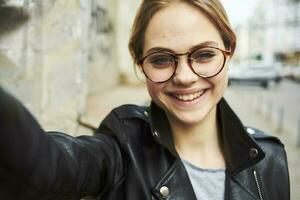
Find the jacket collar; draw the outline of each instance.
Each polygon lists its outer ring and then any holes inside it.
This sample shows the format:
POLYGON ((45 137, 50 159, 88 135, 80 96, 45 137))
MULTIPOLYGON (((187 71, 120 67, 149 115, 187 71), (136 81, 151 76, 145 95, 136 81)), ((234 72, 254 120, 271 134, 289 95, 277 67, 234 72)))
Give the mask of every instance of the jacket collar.
MULTIPOLYGON (((227 103, 223 97, 217 105, 217 113, 221 132, 220 130, 221 143, 224 151, 227 168, 230 173, 234 175, 246 168, 253 165, 263 159, 265 155, 263 151, 249 135, 246 131, 242 123, 227 103)), ((150 125, 153 136, 157 142, 165 146, 174 156, 178 157, 178 154, 175 149, 172 135, 170 125, 164 111, 152 102, 150 106, 150 125)))
POLYGON ((152 191, 153 196, 154 196, 159 199, 164 199, 168 200, 175 199, 182 200, 186 199, 191 200, 195 200, 197 199, 192 186, 190 179, 186 178, 188 175, 183 164, 180 159, 177 159, 170 168, 167 172, 162 178, 154 187, 152 191), (164 197, 162 190, 164 187, 168 190, 166 195, 164 197))

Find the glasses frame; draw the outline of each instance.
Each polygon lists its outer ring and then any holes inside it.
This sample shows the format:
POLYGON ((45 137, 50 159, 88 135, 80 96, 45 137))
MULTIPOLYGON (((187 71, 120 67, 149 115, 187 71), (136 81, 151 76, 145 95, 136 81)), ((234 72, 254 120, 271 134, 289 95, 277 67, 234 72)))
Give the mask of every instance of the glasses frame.
POLYGON ((213 46, 202 46, 200 47, 195 49, 191 51, 185 53, 179 54, 174 53, 166 51, 158 51, 152 52, 145 56, 140 60, 139 60, 137 64, 140 66, 146 78, 153 82, 158 83, 163 83, 168 81, 173 78, 176 72, 179 60, 179 57, 182 56, 187 55, 187 62, 190 68, 193 72, 195 74, 200 77, 205 78, 211 78, 218 75, 223 69, 225 65, 227 59, 228 58, 226 57, 231 55, 231 51, 229 51, 213 46), (192 65, 192 60, 191 56, 192 54, 200 49, 204 49, 202 48, 211 48, 216 49, 221 51, 224 57, 224 60, 222 66, 219 71, 214 74, 215 75, 207 76, 203 76, 196 73, 192 65), (167 80, 163 81, 155 81, 150 78, 145 72, 143 63, 146 58, 156 53, 165 53, 173 57, 175 62, 175 65, 173 74, 167 80))

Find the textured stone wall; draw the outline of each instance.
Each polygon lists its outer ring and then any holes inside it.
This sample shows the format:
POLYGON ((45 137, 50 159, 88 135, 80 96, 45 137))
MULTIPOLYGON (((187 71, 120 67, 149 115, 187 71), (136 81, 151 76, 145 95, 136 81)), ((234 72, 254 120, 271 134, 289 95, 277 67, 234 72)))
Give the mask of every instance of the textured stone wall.
POLYGON ((115 46, 114 26, 110 16, 108 10, 114 8, 109 5, 107 0, 47 0, 43 1, 37 0, 11 0, 9 4, 25 6, 28 10, 31 16, 30 21, 19 30, 0 39, 0 84, 23 101, 40 122, 47 130, 60 130, 69 132, 75 134, 77 129, 76 118, 78 114, 84 111, 86 97, 90 93, 94 93, 102 91, 118 83, 118 69, 112 56, 115 46))
POLYGON ((129 53, 128 49, 128 45, 131 29, 136 11, 142 0, 121 0, 123 1, 113 0, 116 2, 115 9, 116 11, 114 17, 114 22, 116 29, 116 44, 117 48, 116 53, 118 57, 118 63, 123 81, 124 82, 132 84, 140 83, 140 81, 138 80, 134 71, 134 66, 129 53))
POLYGON ((115 25, 113 20, 115 16, 115 5, 114 0, 93 0, 91 3, 91 21, 89 29, 90 46, 89 47, 89 65, 88 76, 89 94, 91 95, 107 90, 119 83, 119 75, 118 58, 116 54, 116 30, 115 25))

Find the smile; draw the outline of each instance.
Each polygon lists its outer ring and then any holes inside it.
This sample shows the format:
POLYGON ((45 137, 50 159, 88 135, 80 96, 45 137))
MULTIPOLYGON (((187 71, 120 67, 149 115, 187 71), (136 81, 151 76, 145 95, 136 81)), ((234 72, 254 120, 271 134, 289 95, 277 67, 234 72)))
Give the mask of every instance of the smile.
POLYGON ((192 101, 199 98, 200 97, 207 91, 205 90, 200 91, 195 93, 189 94, 173 94, 172 96, 181 101, 185 101, 187 102, 192 101))

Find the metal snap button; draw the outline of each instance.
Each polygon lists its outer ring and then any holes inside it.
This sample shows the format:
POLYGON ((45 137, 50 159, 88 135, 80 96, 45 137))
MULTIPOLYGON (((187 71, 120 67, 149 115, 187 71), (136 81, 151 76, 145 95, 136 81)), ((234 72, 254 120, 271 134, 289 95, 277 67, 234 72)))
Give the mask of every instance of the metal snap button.
POLYGON ((159 133, 156 131, 154 131, 153 134, 154 136, 159 137, 160 137, 159 133))
POLYGON ((255 148, 251 148, 249 152, 250 157, 252 158, 256 158, 258 155, 258 150, 255 148))
POLYGON ((248 128, 246 129, 248 133, 252 135, 255 134, 255 130, 251 128, 248 128))
POLYGON ((146 116, 150 115, 148 113, 148 111, 144 111, 144 115, 146 116))
POLYGON ((169 194, 169 188, 165 186, 162 186, 160 189, 160 193, 162 196, 163 197, 167 197, 169 194))

